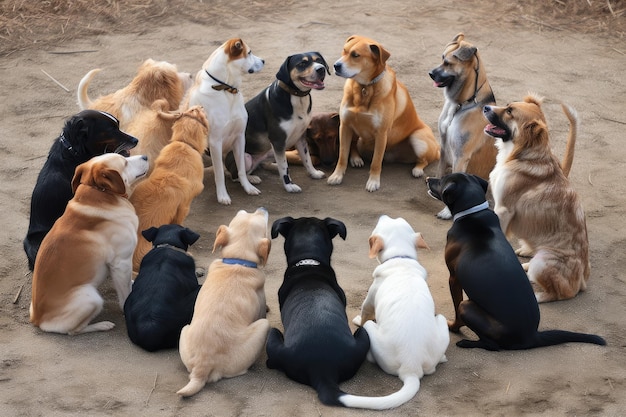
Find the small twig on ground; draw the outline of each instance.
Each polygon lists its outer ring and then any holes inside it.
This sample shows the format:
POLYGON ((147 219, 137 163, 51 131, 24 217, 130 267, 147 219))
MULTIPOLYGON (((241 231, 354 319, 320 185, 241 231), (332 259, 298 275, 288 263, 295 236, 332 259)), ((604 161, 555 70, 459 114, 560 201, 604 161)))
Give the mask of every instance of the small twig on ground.
POLYGON ((149 402, 151 395, 154 391, 155 390, 158 377, 158 373, 155 373, 155 377, 154 381, 153 386, 147 397, 145 402, 145 406, 147 406, 149 402))
POLYGON ((49 74, 45 71, 42 69, 40 70, 47 76, 60 87, 69 93, 71 91, 63 85, 49 74))
POLYGON ((559 31, 560 31, 564 30, 560 28, 540 21, 532 18, 528 16, 522 15, 521 17, 524 19, 529 21, 533 23, 548 27, 548 28, 559 31))
POLYGON ((24 284, 22 284, 18 290, 18 291, 15 296, 13 300, 13 304, 16 304, 18 301, 24 286, 24 284))
POLYGON ((75 51, 50 51, 47 53, 52 54, 60 54, 58 55, 72 54, 91 53, 98 52, 98 50, 79 50, 75 51))

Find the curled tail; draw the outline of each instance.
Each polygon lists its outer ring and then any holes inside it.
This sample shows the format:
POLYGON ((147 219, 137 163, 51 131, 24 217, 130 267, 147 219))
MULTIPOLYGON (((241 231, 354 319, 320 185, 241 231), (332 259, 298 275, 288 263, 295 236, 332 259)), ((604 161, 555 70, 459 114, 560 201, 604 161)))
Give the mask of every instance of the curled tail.
POLYGON ((540 347, 549 346, 571 342, 586 343, 590 343, 603 346, 606 345, 606 341, 602 337, 591 334, 579 333, 561 330, 549 330, 547 331, 542 331, 537 333, 536 342, 533 347, 540 347))
POLYGON ((338 397, 341 404, 347 407, 358 408, 364 408, 378 410, 388 409, 397 407, 412 399, 417 393, 420 387, 420 379, 417 375, 412 375, 404 376, 402 388, 398 391, 389 395, 380 397, 368 397, 345 394, 338 397))
POLYGON ((568 105, 562 104, 563 111, 568 119, 570 123, 566 148, 562 163, 561 163, 563 172, 567 178, 568 177, 572 164, 573 164, 574 152, 578 128, 579 119, 576 110, 568 105))
POLYGON ((93 69, 86 74, 81 80, 78 87, 77 92, 77 99, 80 109, 83 110, 90 108, 94 104, 89 97, 87 91, 92 78, 101 70, 99 69, 93 69))
POLYGON ((199 392, 206 384, 206 379, 199 378, 190 376, 190 380, 188 384, 184 387, 177 391, 177 394, 183 397, 188 397, 193 395, 199 392))

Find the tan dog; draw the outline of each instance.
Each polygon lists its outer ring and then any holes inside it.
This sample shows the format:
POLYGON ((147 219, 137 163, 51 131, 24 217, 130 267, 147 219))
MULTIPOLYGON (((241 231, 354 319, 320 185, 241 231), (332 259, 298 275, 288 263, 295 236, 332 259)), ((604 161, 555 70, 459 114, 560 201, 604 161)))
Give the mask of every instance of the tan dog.
POLYGON ((578 120, 575 110, 563 104, 562 108, 570 123, 566 152, 561 166, 551 151, 546 120, 541 108, 542 99, 534 95, 529 95, 521 102, 515 102, 503 107, 485 106, 484 113, 489 123, 484 130, 496 139, 496 145, 499 149, 496 166, 489 177, 495 202, 495 211, 499 218, 502 229, 507 236, 517 236, 520 240, 522 247, 515 252, 520 256, 534 256, 524 267, 531 282, 538 302, 545 302, 573 298, 580 290, 585 290, 590 271, 587 230, 584 211, 580 200, 568 179, 568 175, 573 161, 578 120))
POLYGON ((115 153, 109 153, 93 158, 77 167, 72 183, 74 198, 70 200, 64 213, 57 221, 43 240, 34 266, 32 288, 32 299, 30 307, 30 321, 44 331, 74 335, 80 333, 109 330, 115 326, 112 322, 106 321, 89 324, 102 310, 103 300, 96 289, 110 274, 121 309, 131 289, 132 255, 136 242, 136 229, 138 221, 133 207, 128 200, 131 184, 146 173, 148 164, 145 156, 134 156, 127 158, 115 153))
POLYGON ((182 329, 179 344, 180 356, 190 374, 188 384, 177 392, 180 396, 187 397, 193 395, 201 390, 207 382, 215 382, 222 378, 234 377, 246 373, 248 369, 256 360, 262 351, 270 328, 266 315, 266 302, 264 290, 265 278, 256 266, 266 264, 270 251, 271 243, 268 237, 268 212, 263 208, 259 208, 253 213, 248 213, 243 210, 239 211, 228 226, 222 224, 217 231, 213 251, 221 248, 222 259, 213 261, 196 300, 192 322, 182 329))
MULTIPOLYGON (((482 115, 482 108, 486 105, 495 105, 495 98, 487 78, 485 67, 475 46, 466 41, 463 33, 459 33, 445 48, 440 65, 429 72, 435 86, 443 89, 445 101, 438 122, 441 145, 441 156, 438 176, 443 177, 450 169, 454 172, 465 172, 477 175, 487 180, 490 172, 495 164, 497 151, 493 139, 484 132, 486 121, 482 115)), ((451 218, 450 210, 446 207, 438 214, 439 218, 447 219, 451 218)))
MULTIPOLYGON (((340 121, 338 112, 320 112, 312 114, 310 122, 306 130, 306 139, 312 163, 315 165, 333 166, 337 161, 339 149, 339 131, 340 121)), ((290 164, 303 165, 298 151, 294 147, 286 151, 287 162, 290 164)))
MULTIPOLYGON (((439 159, 441 149, 430 128, 419 118, 407 89, 396 77, 395 72, 386 63, 391 54, 377 42, 361 36, 351 36, 345 43, 341 58, 334 63, 335 74, 346 78, 340 110, 340 147, 338 163, 333 173, 328 179, 328 184, 335 185, 341 183, 347 167, 351 145, 360 137, 362 141, 373 144, 373 154, 366 189, 371 192, 379 189, 383 158, 387 148, 406 140, 410 143, 416 162, 412 172, 414 177, 422 177, 424 168, 430 163, 439 159)), ((350 159, 351 165, 357 167, 364 166, 363 158, 353 153, 350 159)))
POLYGON ((133 271, 138 272, 141 261, 146 253, 152 248, 152 244, 145 239, 141 232, 151 227, 159 227, 165 224, 182 224, 188 215, 192 200, 203 191, 204 165, 202 156, 207 146, 207 137, 209 129, 208 123, 202 106, 193 106, 179 116, 172 129, 173 133, 170 143, 163 148, 156 160, 154 169, 148 178, 140 182, 136 187, 130 199, 136 210, 139 221, 137 232, 137 244, 133 257, 133 271))
POLYGON ((165 99, 168 104, 167 110, 177 110, 186 91, 191 85, 191 74, 178 71, 176 65, 163 61, 156 61, 148 59, 142 63, 130 84, 121 89, 92 101, 87 94, 88 87, 92 79, 101 69, 90 70, 80 81, 77 92, 78 103, 81 109, 95 109, 108 112, 118 118, 122 129, 126 129, 126 127, 142 109, 149 109, 156 99, 165 99))

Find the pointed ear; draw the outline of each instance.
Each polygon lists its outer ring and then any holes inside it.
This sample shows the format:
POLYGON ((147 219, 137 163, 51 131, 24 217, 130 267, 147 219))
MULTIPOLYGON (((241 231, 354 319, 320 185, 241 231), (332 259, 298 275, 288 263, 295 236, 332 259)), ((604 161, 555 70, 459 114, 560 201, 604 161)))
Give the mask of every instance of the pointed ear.
POLYGON ((93 171, 94 171, 93 180, 97 186, 103 189, 109 190, 121 195, 126 194, 126 187, 122 178, 119 172, 115 170, 101 166, 95 165, 93 171))
POLYGON ((158 229, 157 227, 151 227, 147 229, 146 229, 141 232, 142 236, 148 241, 151 242, 155 239, 157 235, 158 229))
POLYGON ((421 248, 430 250, 430 249, 423 237, 421 233, 417 232, 415 235, 415 240, 416 248, 421 248))
POLYGON ((271 235, 272 239, 276 238, 279 233, 285 237, 288 235, 291 228, 293 224, 294 218, 287 216, 289 217, 285 217, 278 219, 273 223, 271 231, 271 235))
POLYGON ((221 248, 225 246, 228 242, 229 238, 229 234, 228 227, 224 225, 221 225, 218 229, 216 233, 216 236, 212 253, 215 253, 216 250, 221 248))
POLYGON ((344 223, 338 220, 327 217, 324 221, 329 232, 330 238, 333 239, 338 233, 343 240, 346 240, 347 232, 346 227, 344 223))
POLYGON ((72 193, 75 194, 77 187, 81 184, 83 175, 87 169, 86 163, 83 163, 76 168, 75 171, 71 184, 72 189, 72 193))
POLYGON ((369 241, 369 255, 368 255, 370 259, 374 259, 384 248, 384 244, 383 240, 380 236, 376 235, 372 235, 374 236, 370 236, 369 241))
POLYGON ((271 247, 271 240, 264 237, 261 241, 257 250, 257 254, 261 260, 261 265, 266 265, 269 255, 271 247))

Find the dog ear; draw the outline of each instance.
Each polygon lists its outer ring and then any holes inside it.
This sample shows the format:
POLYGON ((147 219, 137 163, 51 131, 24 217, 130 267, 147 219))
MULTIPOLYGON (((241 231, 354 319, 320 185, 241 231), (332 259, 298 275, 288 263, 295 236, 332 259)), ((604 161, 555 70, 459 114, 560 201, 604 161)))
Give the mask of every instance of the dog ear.
POLYGON ((229 55, 232 57, 237 57, 241 55, 242 55, 243 49, 243 40, 241 39, 235 39, 230 43, 229 48, 229 55))
POLYGON ((462 31, 455 36, 451 42, 452 43, 457 43, 462 41, 463 39, 464 41, 464 34, 462 31))
POLYGON ((279 233, 285 237, 288 235, 291 228, 293 224, 294 219, 291 217, 284 217, 277 220, 273 223, 271 231, 271 235, 272 239, 276 238, 279 233))
POLYGON ((158 232, 158 228, 156 227, 151 227, 147 229, 146 229, 141 232, 142 235, 147 241, 152 242, 156 237, 158 232))
POLYGON ((82 178, 84 173, 87 168, 86 163, 83 163, 76 168, 75 171, 71 184, 72 189, 72 193, 75 194, 76 190, 81 183, 82 178))
POLYGON ((368 255, 370 259, 374 259, 384 248, 384 244, 383 240, 380 236, 376 235, 372 235, 374 236, 370 236, 368 241, 370 249, 369 250, 369 255, 368 255))
POLYGON ((477 52, 477 48, 466 44, 458 48, 452 55, 458 59, 462 61, 467 61, 472 58, 473 55, 477 52))
POLYGON ((319 52, 312 52, 312 54, 317 56, 321 62, 325 67, 326 71, 327 71, 328 75, 332 75, 331 74, 329 67, 329 66, 323 57, 319 52))
POLYGON ((284 82, 288 84, 292 84, 291 78, 290 76, 289 65, 290 61, 293 57, 293 55, 287 57, 279 69, 276 74, 276 78, 279 80, 284 82))
POLYGON ((458 187, 457 183, 455 182, 448 182, 450 183, 446 184, 442 190, 441 195, 442 199, 441 200, 447 205, 454 202, 456 198, 456 191, 458 187))
POLYGON ((183 242, 187 245, 193 245, 200 237, 200 235, 190 229, 186 228, 184 228, 181 233, 181 235, 183 242))
POLYGON ((481 187, 486 194, 489 185, 488 181, 487 181, 481 177, 476 175, 471 175, 474 179, 481 187))
POLYGON ((212 253, 215 253, 216 249, 224 247, 228 242, 229 238, 229 231, 227 226, 223 225, 221 225, 217 230, 213 248, 212 253))
POLYGON ((417 232, 416 234, 415 232, 415 242, 416 248, 421 248, 430 250, 430 247, 428 246, 421 233, 417 232))
POLYGON ((522 126, 522 130, 524 137, 524 147, 531 147, 536 145, 541 144, 547 143, 548 139, 548 132, 546 124, 543 121, 535 119, 525 123, 522 126))
POLYGON ((330 238, 333 239, 338 233, 345 241, 347 234, 346 227, 344 223, 338 220, 327 217, 323 220, 329 232, 330 238))
POLYGON ((259 257, 261 261, 261 265, 266 265, 269 255, 271 248, 271 240, 266 238, 263 238, 260 243, 257 250, 257 254, 259 257))
POLYGON ((370 44, 370 49, 375 56, 378 57, 379 63, 383 68, 389 58, 390 57, 390 53, 381 46, 376 44, 370 44))
POLYGON ((109 190, 117 194, 123 195, 126 194, 126 186, 119 172, 113 169, 108 168, 101 166, 95 166, 93 170, 93 180, 96 186, 103 189, 109 190))

